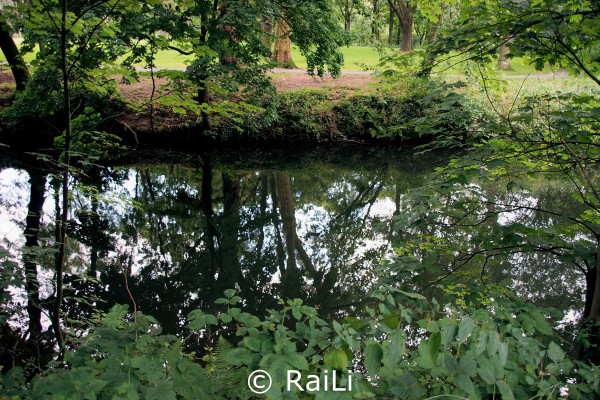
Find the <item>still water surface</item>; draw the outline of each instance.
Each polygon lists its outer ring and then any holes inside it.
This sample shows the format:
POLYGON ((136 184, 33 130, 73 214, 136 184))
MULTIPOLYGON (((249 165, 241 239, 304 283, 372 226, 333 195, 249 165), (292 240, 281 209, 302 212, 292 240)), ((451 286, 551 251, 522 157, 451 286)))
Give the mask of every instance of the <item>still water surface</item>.
MULTIPOLYGON (((237 288, 247 310, 260 314, 275 306, 280 298, 298 298, 316 306, 326 318, 351 310, 387 272, 381 261, 393 259, 395 242, 400 238, 393 230, 393 217, 411 210, 402 202, 407 194, 423 185, 435 167, 448 158, 444 154, 414 155, 410 151, 353 147, 335 150, 324 148, 308 150, 255 151, 199 156, 176 156, 177 164, 164 157, 159 163, 124 165, 95 170, 88 177, 78 180, 74 193, 69 248, 67 307, 72 318, 85 311, 84 298, 90 298, 95 307, 106 309, 116 303, 131 304, 125 280, 140 310, 157 318, 167 332, 176 333, 184 323, 186 314, 197 308, 210 310, 226 288, 237 288)), ((565 310, 581 309, 581 279, 552 260, 529 258, 505 275, 522 294, 565 310)), ((29 193, 28 171, 6 168, 0 174, 0 220, 6 247, 18 262, 29 193)), ((53 222, 55 211, 53 183, 48 179, 40 236, 42 245, 53 243, 53 222)), ((38 268, 42 297, 52 297, 52 262, 50 252, 38 268)), ((14 295, 13 311, 25 302, 15 280, 11 289, 14 295)))

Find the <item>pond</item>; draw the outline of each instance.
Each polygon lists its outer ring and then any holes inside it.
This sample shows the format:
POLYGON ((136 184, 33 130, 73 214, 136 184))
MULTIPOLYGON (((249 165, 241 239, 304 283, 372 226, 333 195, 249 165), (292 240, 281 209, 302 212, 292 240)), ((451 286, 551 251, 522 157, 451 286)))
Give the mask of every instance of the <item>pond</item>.
MULTIPOLYGON (((398 232, 394 225, 395 218, 404 218, 415 208, 405 202, 411 192, 425 185, 437 165, 442 165, 450 156, 439 153, 417 155, 409 149, 349 147, 338 148, 284 149, 232 151, 198 155, 149 155, 148 161, 93 169, 86 176, 75 179, 70 218, 65 301, 65 313, 74 320, 96 309, 106 310, 114 304, 135 304, 138 310, 156 317, 167 334, 180 332, 190 311, 199 308, 210 311, 225 289, 237 288, 245 309, 259 315, 276 306, 279 299, 300 298, 319 309, 323 317, 330 318, 353 312, 366 298, 369 290, 383 282, 390 283, 394 280, 389 267, 395 256, 394 248, 417 232, 398 232)), ((14 260, 14 275, 3 279, 10 292, 3 311, 15 328, 27 322, 24 270, 21 264, 30 187, 29 174, 41 174, 32 169, 5 168, 1 173, 0 202, 4 262, 14 260)), ((571 316, 582 309, 583 283, 576 271, 547 256, 518 256, 500 263, 490 276, 496 283, 508 278, 519 293, 543 305, 556 306, 571 316)), ((53 293, 53 254, 56 183, 48 176, 40 228, 37 275, 41 305, 50 309, 53 293)), ((445 273, 439 272, 427 278, 433 281, 445 273)))

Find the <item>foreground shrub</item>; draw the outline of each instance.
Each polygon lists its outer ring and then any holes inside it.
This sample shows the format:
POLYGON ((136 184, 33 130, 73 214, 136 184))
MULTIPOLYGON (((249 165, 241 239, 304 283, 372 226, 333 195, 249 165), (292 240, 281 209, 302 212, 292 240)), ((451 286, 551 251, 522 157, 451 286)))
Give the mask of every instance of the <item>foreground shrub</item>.
POLYGON ((435 397, 525 399, 537 397, 553 399, 562 398, 568 392, 570 398, 594 399, 600 394, 600 371, 599 367, 568 358, 554 329, 551 314, 521 301, 509 293, 489 293, 473 291, 454 305, 443 306, 420 295, 386 287, 372 295, 371 303, 359 315, 328 323, 319 317, 316 309, 306 306, 298 299, 281 302, 281 309, 272 311, 263 321, 237 307, 241 300, 232 289, 225 292, 226 298, 216 300, 227 308, 216 316, 196 310, 189 315, 190 338, 213 342, 196 361, 184 351, 183 338, 160 335, 160 329, 152 318, 137 314, 137 324, 130 321, 123 306, 115 306, 65 357, 65 361, 25 385, 17 368, 5 375, 0 395, 4 398, 105 398, 149 399, 252 398, 258 396, 248 388, 248 375, 259 368, 270 374, 273 383, 265 394, 266 398, 357 398, 390 397, 404 399, 415 399, 435 397), (310 391, 309 379, 325 379, 326 375, 347 391, 310 391), (296 370, 303 377, 298 382, 303 391, 288 383, 289 370, 296 370))

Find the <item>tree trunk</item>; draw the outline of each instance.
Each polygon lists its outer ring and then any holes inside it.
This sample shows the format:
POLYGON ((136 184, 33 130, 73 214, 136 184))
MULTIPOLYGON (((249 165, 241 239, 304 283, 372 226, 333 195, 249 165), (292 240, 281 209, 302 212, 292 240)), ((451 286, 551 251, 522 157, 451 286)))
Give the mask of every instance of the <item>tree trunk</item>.
POLYGON ((346 32, 350 32, 351 24, 351 19, 350 0, 346 0, 344 6, 344 28, 346 32))
POLYGON ((585 318, 591 316, 592 308, 592 304, 594 300, 594 295, 596 284, 597 275, 596 270, 596 266, 592 267, 586 264, 587 268, 585 272, 586 287, 585 294, 584 308, 583 317, 585 318))
POLYGON ((24 232, 25 240, 25 249, 23 257, 25 272, 25 277, 27 297, 27 311, 29 318, 29 330, 30 336, 34 341, 40 338, 42 332, 40 300, 39 295, 39 283, 37 277, 37 257, 36 250, 39 244, 38 243, 41 215, 45 198, 46 174, 32 168, 29 172, 30 178, 30 198, 28 206, 28 211, 26 219, 26 227, 24 232))
POLYGON ((388 3, 390 7, 389 12, 388 27, 389 25, 388 36, 388 44, 391 45, 394 43, 394 22, 396 15, 393 7, 392 0, 388 0, 388 3))
POLYGON ((436 41, 443 22, 443 14, 438 15, 438 21, 434 23, 432 21, 429 25, 425 41, 426 54, 422 62, 420 71, 418 72, 417 76, 422 77, 429 77, 436 61, 436 57, 433 52, 436 41))
POLYGON ((278 20, 276 26, 276 36, 272 60, 278 65, 284 67, 295 68, 291 52, 291 40, 289 39, 290 29, 289 25, 285 20, 285 16, 284 16, 278 20))
POLYGON ((4 22, 2 22, 2 14, 0 9, 0 47, 11 69, 11 71, 15 79, 17 92, 24 90, 30 78, 30 74, 26 64, 23 59, 12 37, 10 27, 4 22))
POLYGON ((374 40, 378 41, 380 40, 379 19, 379 5, 378 0, 373 0, 372 5, 373 16, 372 27, 372 36, 374 40))
POLYGON ((596 265, 593 271, 595 270, 595 283, 593 277, 587 282, 593 282, 593 286, 587 288, 587 291, 592 291, 592 301, 590 309, 590 317, 599 324, 600 322, 600 267, 600 243, 597 248, 596 261, 596 265))
POLYGON ((414 13, 417 6, 411 5, 405 0, 395 0, 395 3, 391 1, 389 3, 391 7, 398 16, 400 25, 401 35, 400 52, 409 52, 413 50, 413 40, 414 18, 414 13))
POLYGON ((62 7, 60 33, 61 69, 63 82, 64 122, 65 141, 64 150, 64 168, 62 174, 61 188, 62 202, 62 213, 57 212, 57 235, 58 243, 56 257, 56 289, 55 302, 52 317, 52 323, 54 328, 58 346, 61 350, 62 357, 64 339, 61 324, 61 309, 63 298, 63 283, 66 258, 67 225, 68 221, 69 202, 69 180, 70 158, 72 130, 70 94, 70 78, 67 55, 68 39, 67 37, 69 32, 67 25, 68 4, 66 0, 62 0, 62 7))
POLYGON ((510 55, 510 50, 506 42, 500 46, 499 51, 497 66, 497 69, 504 71, 508 71, 512 70, 512 68, 510 64, 510 59, 507 57, 509 53, 510 55))
POLYGON ((261 23, 260 23, 262 34, 262 40, 264 45, 270 50, 273 43, 272 44, 273 22, 273 17, 269 17, 267 18, 261 17, 261 23))

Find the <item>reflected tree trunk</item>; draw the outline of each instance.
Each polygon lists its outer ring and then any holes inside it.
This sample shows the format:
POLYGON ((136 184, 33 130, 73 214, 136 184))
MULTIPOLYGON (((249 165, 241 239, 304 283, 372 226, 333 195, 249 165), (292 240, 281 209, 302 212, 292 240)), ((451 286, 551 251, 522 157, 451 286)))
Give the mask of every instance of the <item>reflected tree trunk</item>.
POLYGON ((278 266, 279 271, 282 276, 285 274, 285 256, 283 240, 281 235, 278 207, 279 202, 278 199, 276 181, 274 176, 271 176, 270 179, 271 192, 272 208, 272 222, 274 227, 275 233, 276 251, 278 266))
POLYGON ((222 235, 219 250, 221 262, 221 268, 219 274, 219 289, 235 288, 236 283, 241 284, 243 279, 241 269, 239 257, 239 240, 238 233, 240 229, 240 211, 241 201, 240 178, 232 176, 229 172, 222 172, 223 190, 223 222, 221 231, 222 235))
POLYGON ((261 224, 259 232, 259 237, 257 245, 257 251, 260 257, 263 253, 265 238, 265 234, 264 225, 267 220, 267 211, 268 189, 268 177, 264 172, 260 172, 260 195, 259 208, 261 224))
POLYGON ((275 177, 284 233, 286 238, 287 262, 287 271, 297 269, 295 254, 297 250, 299 257, 307 271, 313 277, 316 271, 312 261, 305 250, 302 242, 298 236, 295 214, 295 208, 291 186, 291 178, 288 173, 277 172, 275 177))
POLYGON ((214 290, 214 281, 217 270, 218 258, 215 244, 215 240, 218 236, 217 230, 214 224, 213 215, 214 215, 212 198, 213 196, 213 165, 211 156, 206 156, 203 158, 202 171, 202 189, 201 198, 202 208, 206 223, 206 244, 209 252, 210 264, 210 285, 211 290, 214 290))
POLYGON ((39 282, 37 278, 37 263, 39 244, 39 233, 41 222, 41 215, 45 199, 45 188, 47 175, 37 170, 29 169, 30 196, 24 234, 25 238, 25 247, 23 257, 25 270, 27 301, 27 311, 29 318, 29 333, 32 340, 37 340, 41 337, 42 329, 41 318, 42 310, 40 304, 39 282))
POLYGON ((296 223, 295 218, 295 210, 291 190, 291 179, 287 173, 276 172, 275 175, 275 179, 283 229, 285 237, 286 259, 286 274, 290 274, 297 269, 295 254, 296 223))

